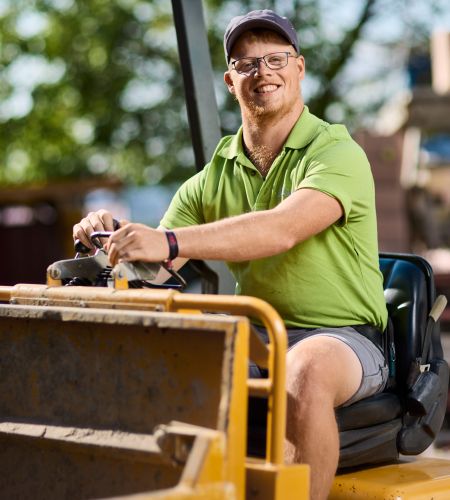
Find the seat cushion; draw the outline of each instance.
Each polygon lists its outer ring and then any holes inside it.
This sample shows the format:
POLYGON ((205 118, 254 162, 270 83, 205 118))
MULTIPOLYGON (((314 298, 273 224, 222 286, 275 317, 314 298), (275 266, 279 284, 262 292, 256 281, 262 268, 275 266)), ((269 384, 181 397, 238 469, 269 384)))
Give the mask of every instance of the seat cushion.
POLYGON ((396 446, 397 436, 402 426, 402 418, 397 419, 384 423, 370 427, 340 432, 340 444, 339 469, 364 465, 380 463, 397 459, 399 454, 396 446))
POLYGON ((383 392, 357 402, 348 407, 341 407, 336 410, 336 416, 340 432, 355 429, 360 429, 365 427, 369 427, 393 420, 401 415, 402 409, 399 397, 395 394, 388 392, 383 392))

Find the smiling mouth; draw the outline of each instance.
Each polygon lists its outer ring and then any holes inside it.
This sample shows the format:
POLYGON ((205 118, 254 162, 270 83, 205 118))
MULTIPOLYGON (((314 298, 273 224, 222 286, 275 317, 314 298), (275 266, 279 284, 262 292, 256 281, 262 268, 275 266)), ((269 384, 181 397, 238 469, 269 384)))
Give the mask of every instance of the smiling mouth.
POLYGON ((278 88, 278 86, 273 84, 268 84, 259 87, 254 90, 255 93, 262 94, 271 93, 277 90, 278 88))

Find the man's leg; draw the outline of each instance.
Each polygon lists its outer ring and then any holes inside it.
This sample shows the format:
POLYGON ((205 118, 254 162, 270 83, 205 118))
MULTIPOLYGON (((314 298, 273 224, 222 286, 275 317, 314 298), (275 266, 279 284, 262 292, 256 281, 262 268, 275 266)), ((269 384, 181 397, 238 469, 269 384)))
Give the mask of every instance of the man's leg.
POLYGON ((339 455, 339 438, 334 409, 351 398, 359 388, 362 377, 362 368, 358 357, 350 347, 338 339, 325 336, 310 337, 295 345, 287 354, 287 437, 285 447, 285 458, 287 463, 308 463, 311 468, 311 500, 327 499, 337 467, 339 455))

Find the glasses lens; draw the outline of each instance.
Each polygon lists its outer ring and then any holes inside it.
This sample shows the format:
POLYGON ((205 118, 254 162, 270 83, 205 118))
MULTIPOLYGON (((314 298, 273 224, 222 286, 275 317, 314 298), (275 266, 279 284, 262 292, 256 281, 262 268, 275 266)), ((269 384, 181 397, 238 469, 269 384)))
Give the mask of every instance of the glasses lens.
POLYGON ((268 67, 272 69, 279 69, 287 65, 288 55, 289 54, 282 52, 278 52, 280 53, 276 53, 270 54, 265 56, 264 59, 268 67))
POLYGON ((233 63, 234 65, 235 70, 239 73, 249 73, 254 70, 255 66, 256 66, 256 62, 255 58, 243 58, 238 60, 233 63))

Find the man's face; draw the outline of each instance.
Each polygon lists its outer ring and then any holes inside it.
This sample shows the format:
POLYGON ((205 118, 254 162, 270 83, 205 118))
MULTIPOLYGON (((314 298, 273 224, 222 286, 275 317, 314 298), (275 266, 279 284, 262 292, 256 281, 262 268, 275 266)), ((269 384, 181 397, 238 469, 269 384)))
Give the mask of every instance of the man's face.
POLYGON ((261 57, 276 52, 288 52, 292 55, 296 56, 295 49, 283 38, 274 33, 270 36, 259 37, 246 31, 235 43, 231 53, 230 68, 223 76, 230 92, 235 95, 240 105, 243 114, 257 116, 284 115, 295 107, 303 103, 301 95, 300 81, 304 78, 305 68, 304 60, 302 56, 288 58, 288 63, 285 67, 275 70, 268 68, 263 61, 260 61, 257 70, 247 75, 237 73, 232 67, 232 62, 243 57, 261 57))

